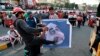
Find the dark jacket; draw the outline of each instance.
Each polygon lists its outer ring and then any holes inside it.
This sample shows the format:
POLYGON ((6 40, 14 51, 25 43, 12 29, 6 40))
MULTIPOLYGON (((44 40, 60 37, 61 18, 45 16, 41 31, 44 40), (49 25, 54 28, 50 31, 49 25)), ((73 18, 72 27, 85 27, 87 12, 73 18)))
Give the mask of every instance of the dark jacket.
POLYGON ((14 24, 15 25, 17 30, 21 36, 26 45, 26 46, 35 45, 37 43, 35 42, 34 41, 34 33, 39 32, 43 31, 41 30, 43 29, 37 29, 29 27, 25 21, 21 19, 17 19, 14 24))
POLYGON ((97 52, 98 45, 100 41, 100 36, 98 35, 97 35, 95 40, 92 46, 92 47, 96 49, 97 52))
POLYGON ((35 17, 31 17, 33 18, 28 18, 26 21, 26 22, 30 27, 35 28, 36 28, 36 22, 37 24, 36 19, 35 17))

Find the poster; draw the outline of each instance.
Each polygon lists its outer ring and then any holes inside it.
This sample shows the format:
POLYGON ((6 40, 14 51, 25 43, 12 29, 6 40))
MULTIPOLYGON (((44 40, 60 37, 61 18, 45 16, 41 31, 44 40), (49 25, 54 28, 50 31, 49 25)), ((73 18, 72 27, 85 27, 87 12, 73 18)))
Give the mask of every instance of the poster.
POLYGON ((43 37, 47 40, 52 41, 56 41, 56 44, 54 45, 52 44, 48 45, 44 45, 44 47, 52 48, 56 48, 54 47, 59 48, 71 48, 71 44, 72 32, 72 27, 69 22, 68 20, 64 19, 44 19, 43 21, 42 19, 42 24, 44 24, 48 27, 48 31, 45 33, 45 37, 43 37))

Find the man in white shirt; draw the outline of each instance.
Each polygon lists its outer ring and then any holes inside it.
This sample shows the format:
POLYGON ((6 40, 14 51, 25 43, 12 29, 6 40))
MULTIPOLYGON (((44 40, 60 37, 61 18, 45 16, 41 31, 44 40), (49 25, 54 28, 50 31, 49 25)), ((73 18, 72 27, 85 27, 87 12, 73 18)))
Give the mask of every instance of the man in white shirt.
POLYGON ((49 10, 49 19, 58 19, 58 15, 54 12, 54 8, 52 7, 50 7, 49 10))

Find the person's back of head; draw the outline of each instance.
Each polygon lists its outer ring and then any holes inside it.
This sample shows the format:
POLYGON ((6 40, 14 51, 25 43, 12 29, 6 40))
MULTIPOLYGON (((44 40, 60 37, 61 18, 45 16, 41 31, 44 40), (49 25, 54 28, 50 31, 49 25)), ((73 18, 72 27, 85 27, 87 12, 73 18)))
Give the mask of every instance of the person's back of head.
POLYGON ((23 9, 19 7, 15 7, 13 10, 13 15, 14 13, 16 17, 22 19, 24 18, 24 15, 21 15, 25 13, 23 9))
POLYGON ((30 11, 27 12, 28 16, 29 15, 33 13, 30 11))
POLYGON ((50 10, 54 10, 53 6, 52 8, 51 6, 49 9, 50 12, 50 10))

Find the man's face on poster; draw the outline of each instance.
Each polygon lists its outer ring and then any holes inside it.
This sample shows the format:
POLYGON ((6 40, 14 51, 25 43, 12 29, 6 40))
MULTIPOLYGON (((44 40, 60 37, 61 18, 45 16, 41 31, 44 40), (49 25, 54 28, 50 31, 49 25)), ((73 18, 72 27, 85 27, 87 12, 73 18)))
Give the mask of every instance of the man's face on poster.
POLYGON ((46 26, 48 27, 48 31, 46 33, 46 40, 54 41, 58 41, 57 42, 56 44, 60 44, 64 42, 63 41, 65 37, 64 38, 64 33, 59 29, 57 25, 53 23, 50 23, 46 26))
POLYGON ((52 35, 54 35, 58 32, 55 31, 58 31, 58 28, 56 24, 52 24, 56 26, 52 27, 49 27, 49 28, 48 32, 52 35))

